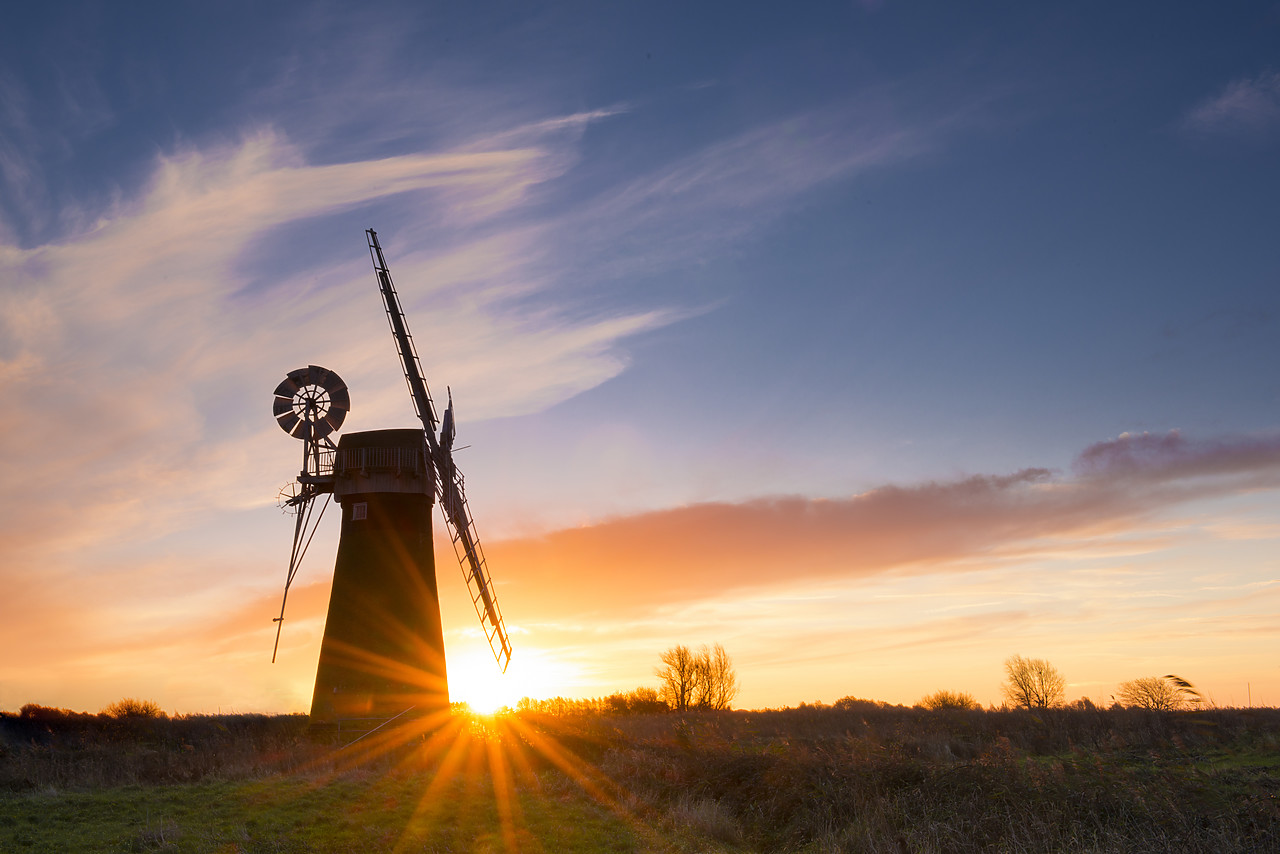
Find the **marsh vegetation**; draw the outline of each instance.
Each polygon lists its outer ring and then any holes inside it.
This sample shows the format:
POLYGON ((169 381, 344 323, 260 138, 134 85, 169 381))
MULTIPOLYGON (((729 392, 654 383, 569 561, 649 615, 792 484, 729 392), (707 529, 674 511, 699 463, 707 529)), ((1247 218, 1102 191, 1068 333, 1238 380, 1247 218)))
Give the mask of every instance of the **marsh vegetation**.
POLYGON ((934 711, 847 698, 836 703, 775 710, 674 713, 517 713, 486 718, 457 714, 434 735, 348 747, 309 739, 303 716, 83 716, 50 709, 0 717, 0 850, 231 852, 501 851, 950 852, 973 851, 1280 851, 1280 709, 1157 710, 1086 707, 987 711, 944 705, 934 711))

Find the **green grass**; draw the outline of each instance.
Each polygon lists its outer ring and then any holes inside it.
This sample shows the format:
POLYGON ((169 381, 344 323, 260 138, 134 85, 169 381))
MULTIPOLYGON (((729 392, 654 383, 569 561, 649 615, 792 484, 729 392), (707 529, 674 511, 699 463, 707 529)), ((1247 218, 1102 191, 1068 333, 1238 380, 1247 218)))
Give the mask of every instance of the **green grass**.
POLYGON ((362 754, 307 739, 304 718, 206 718, 113 722, 90 716, 22 720, 0 715, 0 849, 4 852, 562 852, 928 852, 1280 852, 1280 710, 1214 710, 1172 713, 1085 709, 1021 712, 909 709, 851 700, 832 707, 677 715, 515 715, 486 722, 458 719, 440 735, 362 754))
POLYGON ((74 792, 33 792, 0 797, 0 850, 7 852, 255 852, 468 852, 505 851, 508 837, 520 851, 633 852, 653 850, 652 841, 642 838, 620 818, 583 795, 526 788, 517 791, 511 825, 506 835, 493 793, 460 780, 452 781, 424 803, 421 797, 430 782, 420 774, 331 780, 320 784, 298 779, 126 787, 74 792))

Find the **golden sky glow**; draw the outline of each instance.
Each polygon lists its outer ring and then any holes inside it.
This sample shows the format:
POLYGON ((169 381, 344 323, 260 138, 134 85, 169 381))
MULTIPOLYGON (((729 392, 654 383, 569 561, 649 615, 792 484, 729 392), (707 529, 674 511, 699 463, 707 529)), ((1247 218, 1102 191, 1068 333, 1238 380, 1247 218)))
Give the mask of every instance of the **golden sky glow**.
POLYGON ((1069 696, 1106 701, 1121 680, 1177 672, 1221 704, 1280 703, 1280 389, 1280 266, 1276 252, 1280 99, 1268 26, 1251 8, 1155 10, 1170 26, 1132 38, 1084 12, 1077 21, 1037 7, 1020 16, 918 15, 902 4, 836 4, 799 17, 729 7, 674 26, 646 4, 608 15, 537 6, 500 21, 405 7, 392 16, 284 3, 249 27, 217 4, 174 10, 182 22, 122 11, 103 20, 27 4, 0 37, 0 650, 0 709, 31 702, 93 711, 126 695, 153 699, 171 711, 299 711, 309 704, 337 540, 336 519, 326 518, 292 591, 277 665, 269 663, 291 532, 275 496, 296 475, 300 446, 271 423, 270 392, 289 370, 315 363, 338 371, 352 391, 344 432, 415 426, 363 239, 378 229, 436 401, 453 391, 461 468, 515 650, 506 676, 493 665, 446 542, 436 550, 453 696, 482 708, 527 696, 597 696, 650 684, 664 648, 722 643, 739 669, 741 706, 762 707, 854 696, 908 703, 943 687, 999 702, 1002 661, 1014 654, 1048 659, 1065 673, 1069 696), (169 34, 180 22, 202 33, 200 52, 169 34))

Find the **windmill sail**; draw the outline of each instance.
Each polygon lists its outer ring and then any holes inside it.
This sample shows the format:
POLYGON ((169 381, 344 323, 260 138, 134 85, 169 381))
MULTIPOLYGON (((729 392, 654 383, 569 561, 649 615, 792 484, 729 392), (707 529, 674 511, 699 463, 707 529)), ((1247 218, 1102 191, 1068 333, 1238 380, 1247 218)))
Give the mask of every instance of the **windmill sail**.
POLYGON ((436 438, 440 427, 415 348, 375 231, 368 228, 367 238, 386 313, 416 412, 422 424, 433 476, 441 508, 478 617, 496 659, 505 673, 510 660, 511 648, 480 543, 465 496, 463 478, 452 459, 453 418, 451 404, 441 436, 436 438))

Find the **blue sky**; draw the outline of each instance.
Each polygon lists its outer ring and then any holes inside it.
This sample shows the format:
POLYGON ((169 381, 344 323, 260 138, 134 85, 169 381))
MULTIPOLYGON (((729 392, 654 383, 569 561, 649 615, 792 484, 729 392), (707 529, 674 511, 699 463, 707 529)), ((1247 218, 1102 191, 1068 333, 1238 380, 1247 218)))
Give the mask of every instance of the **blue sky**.
MULTIPOLYGON (((1076 695, 1103 699, 1118 680, 1176 670, 1227 702, 1280 701, 1276 644, 1280 391, 1279 313, 1280 6, 917 4, 871 2, 782 7, 702 4, 440 6, 431 4, 170 4, 124 11, 111 4, 55 4, 12 11, 0 38, 0 374, 8 385, 0 524, 6 597, 0 708, 35 702, 86 708, 145 693, 178 710, 302 708, 318 645, 335 530, 309 560, 285 666, 263 665, 289 537, 273 499, 296 465, 297 448, 270 423, 265 398, 285 372, 313 362, 338 370, 353 388, 348 431, 412 424, 360 232, 378 228, 434 390, 454 389, 470 494, 516 640, 518 693, 603 693, 649 681, 658 651, 674 643, 723 643, 739 664, 747 706, 858 695, 907 702, 942 686, 997 700, 1002 659, 1017 652, 1058 661, 1076 695), (206 661, 204 680, 181 675, 191 659, 206 661)), ((442 580, 450 656, 467 661, 477 641, 460 594, 442 580)))

